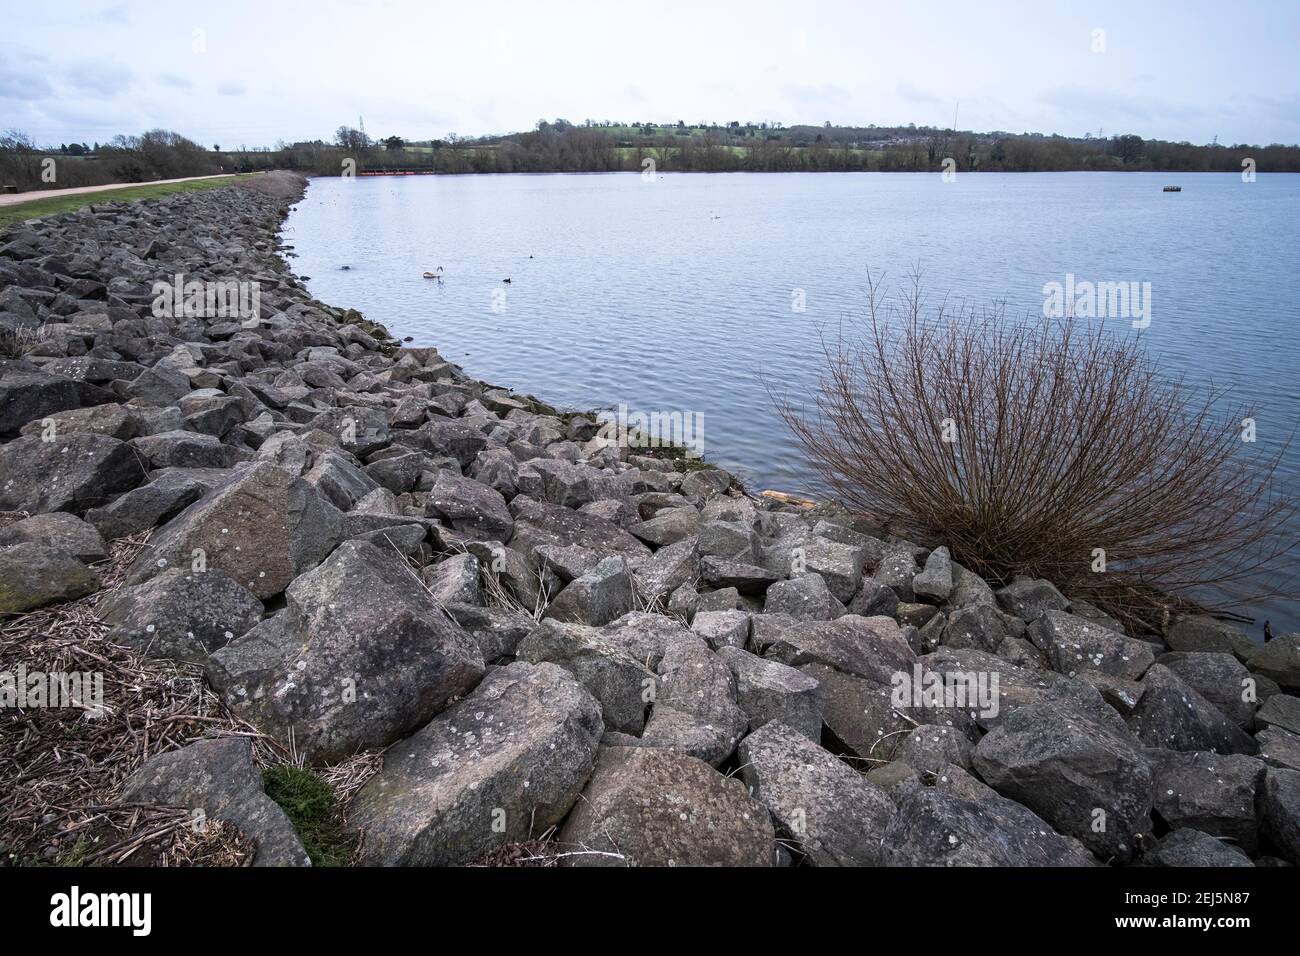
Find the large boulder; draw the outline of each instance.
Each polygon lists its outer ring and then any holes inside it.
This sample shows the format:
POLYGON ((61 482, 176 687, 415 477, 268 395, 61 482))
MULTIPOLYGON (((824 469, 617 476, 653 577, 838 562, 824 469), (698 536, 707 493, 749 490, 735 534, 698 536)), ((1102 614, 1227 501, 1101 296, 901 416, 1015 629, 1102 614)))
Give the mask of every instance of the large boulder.
POLYGON ((1050 702, 1018 708, 980 741, 974 752, 974 766, 983 780, 1001 794, 1026 805, 1064 834, 1075 836, 1102 860, 1130 861, 1138 850, 1138 835, 1149 832, 1152 801, 1152 772, 1135 739, 1111 724, 1103 724, 1064 702, 1050 702))
POLYGON ((447 519, 453 528, 481 539, 505 542, 510 540, 514 527, 514 522, 504 499, 500 493, 481 483, 444 470, 439 473, 429 497, 429 507, 447 519))
POLYGON ((569 811, 590 774, 603 728, 599 705, 574 678, 556 665, 516 662, 491 672, 474 692, 385 753, 383 769, 360 790, 351 802, 348 821, 364 834, 362 861, 369 865, 458 865, 468 863, 500 844, 523 841, 560 822, 569 811))
POLYGON ((622 557, 607 557, 567 585, 555 598, 547 609, 544 616, 560 621, 600 626, 610 622, 633 610, 635 603, 632 581, 622 557))
POLYGON ((896 673, 909 671, 917 658, 894 619, 883 617, 866 618, 855 615, 846 615, 830 621, 807 622, 776 615, 765 615, 754 620, 753 642, 764 656, 795 667, 815 663, 826 664, 845 673, 888 684, 896 673))
POLYGON ((996 592, 997 601, 1004 610, 1020 618, 1027 623, 1031 623, 1041 617, 1048 611, 1068 611, 1072 604, 1047 580, 1018 576, 1010 583, 996 592))
POLYGON ((515 521, 514 533, 509 543, 511 548, 529 556, 538 545, 553 545, 561 547, 576 545, 606 556, 621 555, 635 565, 650 555, 650 549, 617 525, 596 515, 577 511, 558 505, 534 501, 520 496, 510 502, 515 521))
POLYGON ((1227 622, 1218 620, 1208 615, 1186 615, 1175 620, 1165 635, 1166 642, 1172 650, 1182 652, 1200 652, 1231 653, 1244 661, 1257 647, 1241 629, 1227 622))
POLYGON ((912 590, 917 600, 941 604, 948 599, 954 587, 953 572, 953 564, 948 548, 940 547, 931 552, 922 571, 913 577, 912 590))
MULTIPOLYGON (((536 663, 547 662, 556 664, 568 671, 600 702, 607 730, 640 736, 645 724, 647 711, 655 693, 656 674, 635 651, 604 630, 549 619, 543 621, 519 643, 515 653, 520 660, 536 663)), ((662 655, 655 656, 655 664, 662 655)))
POLYGON ((641 737, 646 746, 668 748, 689 754, 715 766, 721 765, 734 751, 747 726, 747 719, 736 703, 735 681, 727 664, 698 639, 676 641, 668 645, 657 667, 657 683, 653 709, 641 737))
POLYGON ((886 854, 880 843, 897 810, 888 794, 801 733, 774 720, 744 739, 740 747, 741 773, 751 795, 771 813, 779 836, 815 866, 880 866, 886 854))
POLYGON ((420 726, 477 683, 485 668, 475 640, 447 617, 398 554, 361 541, 347 541, 325 563, 297 578, 285 593, 287 608, 208 657, 208 678, 234 712, 263 731, 287 743, 291 738, 298 752, 316 764, 341 759, 367 748, 385 746, 420 726))
POLYGON ((1146 746, 1185 751, 1211 751, 1227 754, 1232 753, 1253 754, 1257 748, 1254 740, 1213 705, 1162 664, 1153 664, 1142 680, 1143 692, 1134 709, 1127 719, 1137 736, 1146 746))
POLYGON ((1293 692, 1300 693, 1300 632, 1278 636, 1266 644, 1253 649, 1246 661, 1249 670, 1275 680, 1279 686, 1293 692))
POLYGON ((1264 779, 1260 804, 1262 829, 1287 860, 1293 864, 1300 866, 1300 771, 1285 769, 1269 768, 1264 779))
POLYGON ((1256 701, 1246 692, 1252 682, 1250 672, 1233 654, 1219 652, 1173 652, 1161 656, 1158 661, 1246 731, 1251 731, 1255 722, 1256 701))
POLYGON ((97 591, 101 585, 98 575, 74 556, 64 551, 34 542, 23 542, 0 549, 0 615, 25 612, 48 605, 79 599, 97 591))
POLYGON ((1227 867, 1249 867, 1253 865, 1245 853, 1213 836, 1194 829, 1178 829, 1161 838, 1143 857, 1144 866, 1185 868, 1200 867, 1216 868, 1227 867))
POLYGON ((122 803, 179 806, 202 812, 206 817, 232 825, 255 843, 254 867, 310 866, 310 860, 285 812, 265 794, 260 773, 253 761, 252 744, 250 738, 234 736, 196 741, 182 748, 152 757, 123 787, 122 803))
POLYGON ((0 446, 0 510, 35 512, 65 511, 79 514, 139 485, 146 479, 146 472, 134 450, 125 442, 101 434, 77 433, 46 442, 39 437, 24 437, 0 446))
POLYGON ((191 567, 199 552, 205 567, 221 569, 262 600, 280 593, 299 575, 319 564, 341 539, 342 515, 305 481, 270 463, 259 461, 234 474, 228 482, 175 517, 157 533, 129 569, 128 580, 137 584, 171 567, 191 567))
POLYGON ((815 678, 787 665, 757 656, 738 647, 726 646, 718 649, 717 654, 730 668, 736 683, 736 702, 747 721, 748 730, 754 731, 771 721, 778 721, 816 742, 820 741, 822 730, 823 696, 821 686, 815 678))
POLYGON ((1242 755, 1228 755, 1205 752, 1182 752, 1150 747, 1145 753, 1153 774, 1154 813, 1171 828, 1191 828, 1232 841, 1248 853, 1254 854, 1258 846, 1258 799, 1266 772, 1266 765, 1258 759, 1242 755))
POLYGON ((262 619, 263 605, 254 595, 217 568, 201 572, 173 568, 141 584, 118 591, 100 610, 101 619, 114 626, 107 636, 110 641, 130 646, 148 657, 203 663, 209 654, 250 630, 262 619))
POLYGON ((740 780, 725 776, 698 759, 670 750, 647 748, 608 747, 600 749, 594 772, 558 837, 565 850, 578 854, 569 859, 577 865, 633 866, 770 866, 775 859, 775 835, 768 811, 749 796, 740 780))
POLYGON ((899 810, 884 835, 882 844, 888 855, 889 866, 1013 866, 1046 867, 1094 865, 1093 859, 1078 842, 1057 833, 1031 810, 1015 802, 996 796, 970 800, 935 788, 917 787, 904 794, 899 804, 899 810))
POLYGON ((103 537, 91 524, 65 512, 52 512, 29 517, 0 528, 0 548, 25 542, 40 543, 70 554, 85 562, 99 561, 107 557, 108 549, 103 537))
POLYGON ((1154 649, 1149 643, 1127 637, 1081 617, 1057 610, 1047 610, 1029 627, 1029 634, 1035 645, 1047 653, 1053 668, 1060 673, 1071 675, 1088 670, 1094 670, 1130 680, 1139 680, 1154 660, 1154 649))
POLYGON ((166 469, 152 475, 149 481, 119 496, 107 505, 87 511, 84 519, 97 529, 104 538, 112 540, 151 529, 167 521, 215 487, 231 477, 231 472, 221 470, 219 479, 210 469, 166 469))
POLYGON ((779 581, 770 586, 765 595, 764 612, 786 614, 792 617, 807 620, 831 620, 847 613, 845 607, 832 593, 825 580, 820 574, 808 572, 786 581, 779 581))
POLYGON ((0 436, 16 432, 25 424, 35 419, 44 418, 66 410, 79 408, 82 404, 79 383, 67 378, 51 374, 36 368, 12 367, 0 373, 0 436))

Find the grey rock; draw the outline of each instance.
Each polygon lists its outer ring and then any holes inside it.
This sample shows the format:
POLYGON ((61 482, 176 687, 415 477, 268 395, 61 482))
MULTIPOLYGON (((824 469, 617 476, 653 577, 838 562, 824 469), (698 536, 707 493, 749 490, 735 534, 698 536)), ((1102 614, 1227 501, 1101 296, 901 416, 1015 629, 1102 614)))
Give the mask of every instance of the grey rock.
POLYGON ((38 437, 47 433, 59 436, 81 433, 101 434, 124 441, 135 437, 137 426, 136 418, 126 407, 116 404, 100 405, 57 412, 32 420, 20 430, 22 435, 38 437))
POLYGON ((485 602, 480 578, 481 566, 479 561, 473 554, 455 554, 436 564, 429 565, 422 569, 421 576, 425 586, 432 597, 441 605, 456 603, 462 604, 481 605, 485 602))
POLYGON ((1268 643, 1253 649, 1246 661, 1247 667, 1253 672, 1270 678, 1283 688, 1293 692, 1300 692, 1300 633, 1279 635, 1268 643))
POLYGON ((139 485, 145 480, 146 472, 135 452, 128 444, 105 435, 78 433, 47 442, 38 437, 20 438, 0 446, 0 510, 23 511, 34 514, 55 511, 64 511, 79 514, 139 485))
POLYGON ((633 571, 634 585, 637 595, 646 603, 667 602, 680 588, 692 586, 699 578, 699 565, 693 537, 659 548, 652 557, 640 561, 633 571))
POLYGON ((283 742, 293 738, 296 749, 314 764, 342 759, 368 747, 385 746, 420 726, 476 684, 485 670, 476 641, 442 613, 430 596, 413 582, 413 573, 399 556, 361 542, 347 541, 318 567, 298 577, 286 591, 286 609, 211 655, 206 666, 209 679, 235 714, 283 742))
POLYGON ((519 612, 501 608, 480 607, 476 605, 451 603, 445 606, 446 613, 472 636, 479 647, 483 660, 490 664, 501 658, 513 656, 519 643, 535 626, 532 618, 519 612))
POLYGON ((1258 849, 1259 820, 1258 803, 1267 765, 1253 757, 1202 752, 1180 752, 1151 747, 1145 754, 1153 773, 1154 813, 1171 828, 1190 828, 1231 841, 1250 855, 1258 849))
POLYGON ((0 548, 24 542, 40 543, 67 553, 86 563, 102 560, 107 557, 108 550, 103 538, 93 526, 74 516, 60 511, 29 517, 0 528, 0 548))
POLYGON ((1024 633, 1024 626, 1019 620, 987 604, 974 604, 955 609, 946 615, 940 642, 943 646, 959 649, 970 648, 995 653, 1005 641, 1021 637, 1024 633))
POLYGON ((621 555, 634 565, 650 555, 649 548, 615 524, 597 516, 576 511, 560 506, 517 497, 510 503, 515 522, 514 534, 509 543, 511 547, 527 555, 538 545, 570 546, 577 545, 605 556, 621 555))
POLYGON ((779 581, 770 586, 765 594, 764 613, 779 613, 806 620, 830 620, 841 616, 846 613, 845 607, 832 593, 820 574, 809 572, 795 577, 787 581, 779 581))
POLYGON ((1252 863, 1244 853, 1213 836, 1193 829, 1178 829, 1161 838, 1143 858, 1143 865, 1158 867, 1251 867, 1252 863))
POLYGON ((966 770, 971 769, 974 747, 966 735, 953 727, 942 725, 923 725, 916 728, 902 739, 898 754, 899 759, 922 771, 938 772, 950 764, 966 770))
POLYGON ((1286 769, 1268 768, 1264 779, 1260 803, 1262 831, 1292 864, 1300 866, 1300 771, 1286 769))
POLYGON ((913 577, 912 588, 917 599, 923 601, 928 600, 941 605, 951 594, 954 586, 952 561, 947 547, 940 547, 931 552, 922 571, 913 577))
MULTIPOLYGON (((136 534, 155 527, 169 520, 205 494, 218 483, 205 474, 206 470, 184 469, 166 469, 151 476, 149 482, 120 495, 107 505, 87 511, 85 517, 87 522, 95 526, 104 538, 111 540, 136 534)), ((223 472, 223 481, 230 473, 223 472)))
POLYGON ((514 522, 504 498, 496 491, 478 482, 443 470, 439 475, 429 497, 429 506, 447 519, 454 528, 480 538, 508 542, 514 530, 514 522))
MULTIPOLYGON (((607 729, 639 736, 644 729, 647 711, 655 692, 655 674, 633 648, 606 632, 586 626, 545 619, 519 643, 516 652, 519 659, 534 663, 548 662, 556 664, 572 674, 599 701, 607 729)), ((653 658, 656 663, 663 656, 661 652, 653 658)))
POLYGON ((802 734, 780 722, 772 721, 748 736, 740 745, 741 773, 752 797, 769 810, 780 838, 789 842, 808 862, 818 866, 881 866, 886 852, 880 843, 897 810, 885 792, 802 734))
POLYGON ((388 445, 391 439, 387 415, 381 409, 358 406, 348 406, 323 412, 308 423, 309 427, 323 431, 338 439, 339 446, 349 453, 362 458, 388 445))
POLYGON ((1032 623, 1049 611, 1070 611, 1071 604, 1050 581, 1018 576, 1009 584, 995 592, 998 603, 1006 611, 1018 617, 1027 623, 1032 623))
POLYGON ((667 646, 656 669, 658 677, 654 706, 642 734, 642 740, 647 746, 668 748, 689 754, 715 766, 722 764, 734 751, 747 726, 747 719, 736 703, 736 686, 730 668, 700 640, 679 640, 667 646))
POLYGON ((771 721, 778 721, 816 742, 821 740, 823 703, 821 686, 816 679, 794 668, 759 657, 737 647, 726 646, 718 649, 718 655, 730 668, 736 683, 736 700, 751 732, 771 721))
POLYGON ((1253 728, 1256 705, 1246 692, 1251 680, 1250 671, 1231 654, 1220 652, 1175 652, 1161 655, 1159 662, 1214 705, 1240 727, 1248 731, 1253 728))
POLYGON ((133 439, 130 444, 142 458, 150 470, 154 470, 172 467, 185 468, 226 468, 250 457, 251 453, 224 444, 215 436, 192 431, 172 430, 133 439))
POLYGON ((653 748, 609 747, 600 749, 594 772, 558 837, 565 849, 583 854, 571 859, 577 865, 634 866, 771 866, 775 855, 775 835, 768 811, 749 796, 740 780, 723 776, 706 763, 681 753, 653 748))
POLYGON ((700 571, 702 579, 717 589, 733 587, 743 594, 755 595, 764 593, 768 586, 778 579, 776 575, 764 568, 742 562, 710 556, 700 558, 700 571))
POLYGON ((135 648, 145 656, 202 663, 209 654, 245 633, 260 622, 264 606, 253 594, 219 570, 196 571, 171 569, 142 584, 119 590, 101 610, 101 619, 114 626, 107 636, 108 640, 135 648))
POLYGON ((64 551, 34 542, 23 542, 0 549, 0 614, 21 613, 45 606, 79 599, 99 590, 101 583, 97 574, 72 555, 64 551))
POLYGON ((1276 727, 1294 734, 1300 734, 1300 698, 1282 694, 1277 694, 1269 697, 1255 714, 1256 722, 1261 729, 1276 727))
POLYGON ((543 615, 561 621, 599 626, 610 622, 633 610, 635 603, 631 578, 622 557, 607 557, 587 572, 567 585, 555 598, 543 615))
POLYGON ((756 563, 760 555, 759 537, 748 524, 718 520, 712 520, 700 524, 697 531, 698 551, 701 556, 708 555, 732 559, 747 563, 756 563))
POLYGON ((1078 842, 1056 833, 1049 825, 1024 806, 1001 797, 973 800, 927 788, 917 788, 904 796, 882 842, 892 866, 1093 866, 1093 860, 1078 842))
POLYGON ((255 842, 253 865, 258 867, 311 866, 310 861, 286 813, 263 792, 261 775, 253 761, 251 740, 245 737, 225 737, 197 741, 182 748, 154 756, 124 785, 122 803, 186 807, 233 826, 255 842))
POLYGON ((1149 644, 1109 630, 1085 619, 1060 611, 1048 610, 1031 625, 1028 632, 1035 645, 1046 651, 1055 671, 1069 675, 1086 670, 1096 670, 1130 680, 1139 680, 1154 661, 1153 647, 1149 644))
POLYGON ((1239 628, 1206 615, 1188 615, 1176 619, 1164 637, 1171 650, 1186 652, 1210 652, 1231 653, 1245 661, 1257 647, 1239 628))
POLYGON ((847 607, 848 613, 866 617, 879 616, 893 617, 899 604, 898 596, 892 588, 872 579, 866 579, 847 607))
POLYGON ((1259 750, 1259 757, 1271 765, 1287 769, 1300 770, 1300 735, 1275 727, 1269 727, 1257 733, 1256 738, 1259 750))
POLYGON ((129 583, 139 583, 171 567, 191 567, 197 552, 202 552, 206 567, 222 570, 262 600, 282 592, 296 577, 319 564, 342 538, 342 515, 303 480, 269 463, 254 463, 233 475, 229 481, 173 518, 151 540, 128 570, 129 583))
POLYGON ((1065 702, 1050 702, 1019 708, 980 741, 974 752, 974 765, 981 778, 1003 796, 1022 802, 1059 831, 1077 838, 1101 859, 1128 862, 1138 850, 1138 834, 1149 832, 1152 801, 1152 773, 1135 739, 1111 725, 1097 721, 1065 702))
POLYGON ((754 642, 764 656, 795 667, 811 663, 822 663, 847 673, 887 685, 896 673, 910 671, 917 657, 904 638, 895 620, 882 617, 866 618, 848 615, 827 622, 802 622, 790 619, 782 624, 775 615, 765 615, 754 623, 754 642))
POLYGON ((747 645, 750 632, 750 616, 747 612, 735 610, 699 612, 695 615, 691 624, 691 630, 702 638, 712 650, 717 651, 724 647, 743 648, 747 645))
POLYGON ((1143 678, 1144 693, 1128 721, 1140 740, 1148 746, 1185 751, 1214 751, 1218 753, 1255 753, 1256 742, 1208 701, 1161 664, 1153 664, 1143 678))
POLYGON ((553 665, 516 662, 490 672, 473 693, 385 753, 383 769, 360 790, 349 806, 349 822, 363 833, 363 862, 369 865, 464 865, 502 844, 524 841, 563 821, 589 778, 603 727, 597 702, 568 673, 553 665))

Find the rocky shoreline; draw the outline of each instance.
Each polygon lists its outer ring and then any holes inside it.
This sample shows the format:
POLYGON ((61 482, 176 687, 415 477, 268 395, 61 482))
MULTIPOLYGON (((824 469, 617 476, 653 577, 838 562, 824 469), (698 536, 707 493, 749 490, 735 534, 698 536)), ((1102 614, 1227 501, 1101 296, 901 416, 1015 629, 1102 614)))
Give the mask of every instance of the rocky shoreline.
MULTIPOLYGON (((889 537, 831 504, 810 509, 748 496, 720 469, 690 468, 608 438, 590 414, 560 414, 532 398, 474 381, 432 349, 405 349, 359 315, 314 301, 279 257, 278 225, 305 188, 298 176, 274 173, 245 184, 15 225, 0 240, 0 614, 17 615, 96 594, 110 541, 149 534, 121 584, 97 606, 111 639, 141 655, 197 665, 232 714, 316 768, 383 750, 372 775, 348 797, 346 824, 359 834, 362 864, 460 866, 527 843, 550 861, 579 865, 1290 865, 1300 861, 1300 634, 1256 645, 1235 627, 1199 615, 1175 620, 1161 637, 1128 635, 1119 623, 1043 581, 1020 579, 996 589, 937 550, 889 537)), ((248 736, 215 736, 154 754, 113 796, 125 803, 187 807, 234 826, 254 841, 256 865, 305 865, 309 859, 283 810, 265 795, 248 736)))

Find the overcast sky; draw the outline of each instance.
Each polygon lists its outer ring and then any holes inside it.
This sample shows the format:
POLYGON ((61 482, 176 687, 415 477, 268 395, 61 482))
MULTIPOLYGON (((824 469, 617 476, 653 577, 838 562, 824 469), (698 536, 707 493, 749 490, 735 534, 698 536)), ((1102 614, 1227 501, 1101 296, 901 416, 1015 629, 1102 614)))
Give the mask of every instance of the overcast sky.
POLYGON ((207 145, 273 145, 277 140, 330 139, 336 127, 364 120, 367 133, 422 139, 531 129, 539 118, 674 122, 738 120, 850 124, 951 124, 959 101, 961 129, 1140 135, 1199 143, 1300 143, 1300 4, 1297 0, 1069 2, 1034 0, 959 4, 909 0, 691 2, 416 0, 161 2, 106 0, 82 2, 0 0, 0 126, 26 130, 38 143, 101 140, 154 127, 172 128, 207 145))

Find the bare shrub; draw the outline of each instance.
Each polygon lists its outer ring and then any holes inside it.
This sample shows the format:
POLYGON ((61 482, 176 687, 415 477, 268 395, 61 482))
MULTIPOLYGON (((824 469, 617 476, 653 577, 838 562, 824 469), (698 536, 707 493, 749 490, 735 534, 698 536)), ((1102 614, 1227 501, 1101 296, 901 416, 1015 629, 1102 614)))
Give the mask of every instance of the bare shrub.
POLYGON ((1281 490, 1276 473, 1285 448, 1268 452, 1243 440, 1244 409, 1227 409, 1224 390, 1199 390, 1163 376, 1138 339, 1077 320, 1012 322, 1001 307, 981 312, 942 303, 928 310, 915 277, 908 292, 888 301, 873 283, 862 336, 822 340, 827 364, 808 413, 783 400, 777 403, 812 465, 847 506, 906 538, 949 546, 956 560, 995 582, 1022 573, 1049 579, 1068 593, 1095 601, 1137 624, 1181 593, 1220 610, 1276 591, 1277 576, 1296 547, 1291 520, 1298 504, 1281 490))
POLYGON ((0 358, 19 359, 30 353, 48 337, 48 331, 43 327, 18 326, 13 328, 0 327, 0 358))

